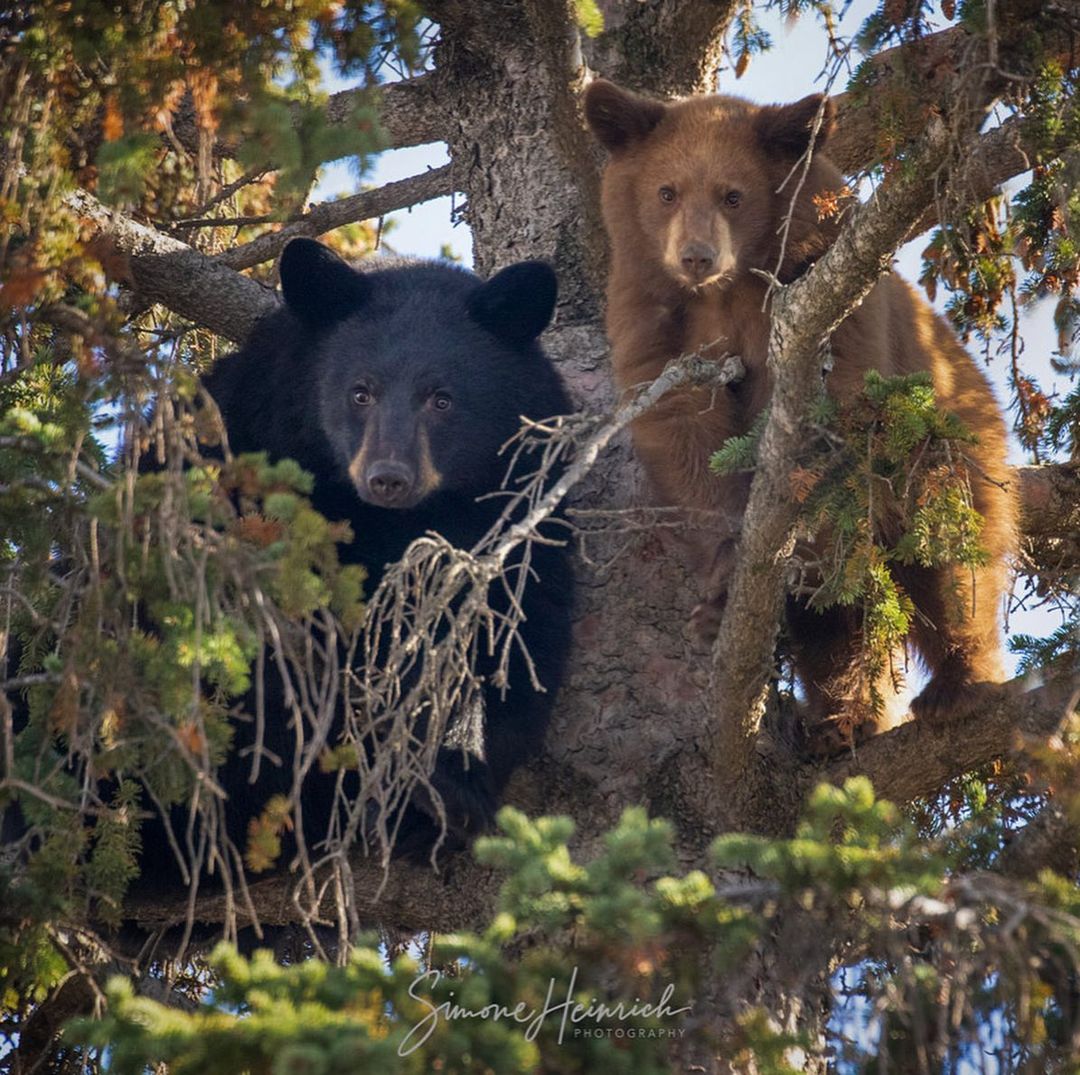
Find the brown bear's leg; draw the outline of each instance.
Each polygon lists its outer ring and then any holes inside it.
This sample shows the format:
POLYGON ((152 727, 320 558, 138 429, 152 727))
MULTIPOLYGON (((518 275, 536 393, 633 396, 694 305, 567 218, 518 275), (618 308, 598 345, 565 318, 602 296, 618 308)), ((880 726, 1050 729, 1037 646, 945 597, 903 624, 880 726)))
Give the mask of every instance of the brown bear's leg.
POLYGON ((982 703, 985 685, 1003 680, 998 612, 1003 586, 1003 568, 1000 564, 973 570, 961 567, 931 569, 912 567, 894 567, 894 574, 917 608, 911 638, 931 673, 930 681, 910 706, 918 718, 938 720, 963 717, 982 703))
POLYGON ((917 610, 911 638, 931 673, 931 680, 910 707, 917 717, 937 720, 964 716, 982 705, 985 691, 976 685, 1001 682, 1003 676, 1000 618, 1002 599, 1007 587, 1007 558, 1015 543, 1015 498, 1002 474, 1004 454, 1001 432, 983 427, 976 412, 955 407, 966 424, 980 434, 980 443, 967 448, 973 464, 968 471, 973 505, 984 520, 978 542, 987 555, 987 566, 975 569, 959 566, 936 569, 896 566, 893 574, 910 596, 917 610), (1001 480, 990 480, 995 473, 1001 480))
POLYGON ((734 569, 736 556, 736 542, 733 538, 722 541, 717 548, 704 574, 706 580, 701 600, 692 611, 687 627, 687 632, 696 649, 708 652, 715 641, 726 604, 730 576, 734 569))
MULTIPOLYGON (((788 598, 787 623, 795 669, 807 699, 804 721, 808 754, 825 757, 847 750, 892 725, 886 714, 874 712, 861 631, 861 615, 858 609, 836 607, 820 612, 808 609, 803 602, 788 598)), ((894 691, 890 676, 886 673, 877 687, 886 701, 894 691)))

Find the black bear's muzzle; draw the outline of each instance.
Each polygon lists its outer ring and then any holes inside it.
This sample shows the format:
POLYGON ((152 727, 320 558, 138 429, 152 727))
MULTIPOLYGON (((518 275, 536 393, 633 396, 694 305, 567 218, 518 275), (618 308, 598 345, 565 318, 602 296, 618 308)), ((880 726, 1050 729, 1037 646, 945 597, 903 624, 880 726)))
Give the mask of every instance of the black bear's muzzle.
POLYGON ((411 506, 415 499, 416 478, 413 469, 403 462, 391 460, 374 461, 368 468, 364 477, 368 499, 380 507, 398 508, 411 506))

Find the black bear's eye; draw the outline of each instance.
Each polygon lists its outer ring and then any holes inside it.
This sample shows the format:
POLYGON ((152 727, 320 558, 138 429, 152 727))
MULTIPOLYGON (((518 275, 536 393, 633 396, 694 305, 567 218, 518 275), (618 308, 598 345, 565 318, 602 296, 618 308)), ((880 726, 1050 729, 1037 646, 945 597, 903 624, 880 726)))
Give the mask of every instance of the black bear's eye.
POLYGON ((352 390, 351 397, 352 401, 355 405, 363 407, 370 405, 373 401, 373 396, 369 388, 365 385, 356 385, 352 390))
POLYGON ((431 404, 433 408, 439 411, 445 411, 449 410, 452 404, 452 398, 447 392, 435 392, 431 398, 431 404))
POLYGON ((661 201, 667 204, 670 204, 674 202, 676 198, 676 193, 674 189, 668 186, 661 186, 658 193, 661 201))
POLYGON ((738 206, 741 202, 742 198, 742 193, 737 190, 731 190, 726 195, 724 199, 726 205, 733 208, 738 206))

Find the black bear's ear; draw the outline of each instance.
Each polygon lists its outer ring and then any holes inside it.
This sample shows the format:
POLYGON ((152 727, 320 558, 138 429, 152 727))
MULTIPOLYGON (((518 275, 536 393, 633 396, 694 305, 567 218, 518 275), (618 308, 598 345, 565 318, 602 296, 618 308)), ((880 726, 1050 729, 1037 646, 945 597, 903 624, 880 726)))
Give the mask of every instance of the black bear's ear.
POLYGON ((545 263, 537 261, 525 261, 506 267, 468 296, 467 308, 470 318, 504 342, 517 346, 535 339, 547 327, 553 314, 557 293, 557 281, 554 271, 545 263))
POLYGON ((761 107, 755 120, 756 130, 761 144, 768 152, 793 157, 801 157, 810 145, 813 129, 819 112, 823 107, 821 124, 814 145, 815 152, 820 150, 833 130, 835 122, 835 106, 832 100, 821 94, 812 94, 793 104, 761 107))
POLYGON ((666 111, 665 103, 636 95, 605 80, 598 80, 591 83, 585 91, 584 110, 588 125, 600 143, 610 152, 615 153, 647 137, 662 119, 666 111))
POLYGON ((281 256, 279 273, 286 305, 302 321, 309 326, 326 326, 355 312, 366 300, 370 286, 363 274, 354 269, 326 246, 308 238, 296 238, 287 243, 281 256))

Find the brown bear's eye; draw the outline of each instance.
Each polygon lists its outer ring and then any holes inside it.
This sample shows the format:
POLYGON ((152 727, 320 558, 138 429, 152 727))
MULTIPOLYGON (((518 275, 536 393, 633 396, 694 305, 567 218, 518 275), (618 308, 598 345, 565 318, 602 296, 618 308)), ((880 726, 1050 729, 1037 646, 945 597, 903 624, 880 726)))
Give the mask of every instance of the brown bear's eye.
POLYGON ((742 197, 742 193, 737 190, 732 190, 727 193, 724 199, 726 205, 733 208, 738 206, 740 204, 742 197))
POLYGON ((673 188, 666 186, 662 186, 659 190, 659 196, 661 201, 667 204, 670 204, 674 202, 676 198, 676 193, 673 188))
POLYGON ((370 405, 373 401, 373 396, 369 388, 365 385, 357 385, 352 389, 351 398, 353 403, 358 406, 363 407, 370 405))
POLYGON ((432 406, 439 411, 446 411, 450 409, 452 402, 450 395, 444 392, 436 392, 432 397, 432 406))

